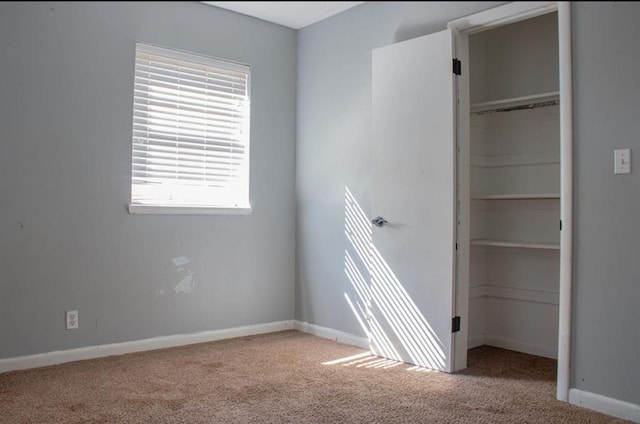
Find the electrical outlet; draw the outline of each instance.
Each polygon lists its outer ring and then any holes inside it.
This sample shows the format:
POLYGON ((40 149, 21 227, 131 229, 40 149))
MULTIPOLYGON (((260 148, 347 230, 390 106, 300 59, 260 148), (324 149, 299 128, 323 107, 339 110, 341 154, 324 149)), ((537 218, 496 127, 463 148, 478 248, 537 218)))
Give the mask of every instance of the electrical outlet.
POLYGON ((66 328, 67 330, 72 329, 78 329, 78 311, 66 311, 66 328))

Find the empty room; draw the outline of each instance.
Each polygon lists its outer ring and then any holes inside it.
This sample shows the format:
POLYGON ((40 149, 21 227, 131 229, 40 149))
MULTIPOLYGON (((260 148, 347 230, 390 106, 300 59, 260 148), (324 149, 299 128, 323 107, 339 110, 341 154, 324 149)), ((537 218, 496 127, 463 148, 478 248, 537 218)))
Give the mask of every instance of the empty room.
POLYGON ((0 2, 0 423, 617 423, 640 422, 640 263, 640 179, 634 158, 639 150, 640 2, 203 2, 0 2))

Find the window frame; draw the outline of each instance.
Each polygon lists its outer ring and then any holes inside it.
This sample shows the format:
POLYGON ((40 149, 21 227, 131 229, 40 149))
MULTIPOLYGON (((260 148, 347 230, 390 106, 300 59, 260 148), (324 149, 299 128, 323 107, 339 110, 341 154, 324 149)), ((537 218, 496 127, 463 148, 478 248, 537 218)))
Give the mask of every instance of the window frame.
MULTIPOLYGON (((235 206, 223 202, 219 205, 211 204, 200 205, 196 204, 176 204, 146 203, 134 202, 133 198, 134 186, 133 176, 134 166, 134 134, 133 127, 134 123, 132 120, 130 167, 130 177, 129 181, 130 195, 127 209, 130 214, 158 214, 181 215, 248 215, 252 213, 252 208, 250 198, 251 189, 250 155, 251 87, 251 67, 246 64, 171 48, 162 47, 142 42, 136 42, 135 47, 134 58, 136 60, 139 52, 147 53, 175 60, 181 60, 207 66, 246 73, 246 92, 249 110, 246 128, 245 146, 246 187, 243 187, 243 193, 246 189, 246 202, 235 206)), ((135 121, 135 88, 133 88, 132 118, 135 121)), ((134 63, 134 81, 138 64, 134 63)))

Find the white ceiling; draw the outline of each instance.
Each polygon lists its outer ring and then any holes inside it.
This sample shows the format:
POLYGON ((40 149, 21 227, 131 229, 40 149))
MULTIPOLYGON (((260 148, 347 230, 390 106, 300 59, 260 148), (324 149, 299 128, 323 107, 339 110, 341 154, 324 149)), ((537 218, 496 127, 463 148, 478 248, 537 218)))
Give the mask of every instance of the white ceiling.
POLYGON ((273 1, 231 1, 225 2, 209 1, 205 1, 201 3, 219 7, 274 23, 289 27, 295 29, 300 29, 365 2, 319 1, 285 1, 281 2, 273 1))

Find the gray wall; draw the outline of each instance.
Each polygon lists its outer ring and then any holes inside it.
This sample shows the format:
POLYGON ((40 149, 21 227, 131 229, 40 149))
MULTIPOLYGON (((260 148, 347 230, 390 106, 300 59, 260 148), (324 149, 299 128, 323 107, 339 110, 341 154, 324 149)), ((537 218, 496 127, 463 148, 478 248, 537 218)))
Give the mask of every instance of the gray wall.
POLYGON ((354 304, 358 298, 345 272, 345 251, 351 255, 363 274, 367 271, 345 237, 345 189, 348 188, 365 214, 371 218, 369 184, 370 174, 371 104, 371 55, 372 49, 445 29, 448 21, 498 5, 494 2, 370 2, 301 30, 298 42, 298 95, 296 185, 298 223, 297 232, 296 319, 362 336, 364 332, 346 300, 345 293, 354 304))
POLYGON ((581 2, 573 5, 574 151, 574 203, 574 281, 572 385, 580 389, 601 394, 640 405, 640 223, 640 83, 638 77, 640 73, 640 28, 637 24, 640 14, 640 2, 617 2, 595 3, 581 2), (632 174, 613 176, 613 152, 614 148, 632 148, 632 174))
POLYGON ((170 3, 25 3, 0 3, 0 271, 0 358, 86 346, 292 319, 294 314, 295 222, 294 181, 295 164, 296 31, 194 2, 170 3), (130 193, 133 76, 135 40, 251 64, 252 71, 251 164, 251 200, 254 210, 250 216, 195 216, 129 215, 125 209, 130 193), (79 309, 79 330, 64 331, 64 310, 79 309), (176 293, 175 288, 191 271, 197 284, 192 294, 176 293), (171 259, 183 256, 191 261, 184 270, 176 268, 171 259))
MULTIPOLYGON (((573 10, 575 121, 575 260, 572 372, 572 387, 640 405, 640 288, 639 277, 640 227, 636 222, 640 215, 639 164, 631 175, 613 177, 612 148, 629 147, 640 153, 638 108, 640 53, 637 47, 640 32, 635 21, 640 15, 640 4, 620 3, 576 3, 573 10)), ((344 191, 348 187, 366 214, 370 216, 369 180, 371 49, 444 29, 447 21, 495 6, 491 3, 374 2, 360 6, 300 31, 298 45, 298 95, 296 185, 298 214, 297 237, 296 319, 360 335, 364 334, 343 296, 356 297, 344 272, 345 252, 351 250, 344 235, 344 191)))

